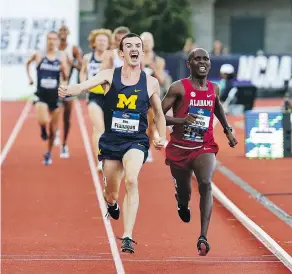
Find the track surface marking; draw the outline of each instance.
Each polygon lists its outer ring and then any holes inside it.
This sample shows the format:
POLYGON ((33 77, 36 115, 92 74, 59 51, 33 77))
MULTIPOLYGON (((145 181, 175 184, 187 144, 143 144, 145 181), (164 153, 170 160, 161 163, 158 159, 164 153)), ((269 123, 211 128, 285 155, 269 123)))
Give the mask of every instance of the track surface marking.
MULTIPOLYGON (((2 190, 2 273, 116 273, 114 263, 98 205, 86 156, 76 117, 74 113, 69 145, 72 157, 67 160, 59 158, 57 148, 53 154, 53 165, 45 168, 41 163, 44 147, 39 138, 39 134, 34 115, 30 114, 3 165, 2 190)), ((138 242, 135 255, 121 254, 126 273, 289 273, 287 269, 228 212, 215 200, 214 209, 208 238, 212 248, 207 257, 202 258, 197 255, 196 242, 199 232, 199 214, 198 205, 199 197, 195 180, 193 184, 193 195, 191 204, 192 220, 189 224, 182 223, 177 214, 174 196, 174 188, 168 167, 164 165, 164 159, 160 152, 154 151, 154 163, 144 165, 139 179, 140 197, 140 204, 134 236, 138 242)), ((122 236, 122 218, 118 221, 112 221, 115 235, 122 236)), ((89 133, 91 129, 84 101, 83 108, 89 133)), ((121 186, 120 205, 124 194, 124 185, 121 186)))

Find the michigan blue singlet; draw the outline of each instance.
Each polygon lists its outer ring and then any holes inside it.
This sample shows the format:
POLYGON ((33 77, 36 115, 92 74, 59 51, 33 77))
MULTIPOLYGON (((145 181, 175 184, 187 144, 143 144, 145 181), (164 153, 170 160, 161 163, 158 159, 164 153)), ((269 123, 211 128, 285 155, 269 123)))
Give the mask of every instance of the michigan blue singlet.
POLYGON ((149 107, 149 97, 147 89, 147 83, 145 71, 140 71, 140 78, 137 84, 129 86, 123 85, 121 81, 121 73, 122 67, 114 69, 114 71, 112 83, 109 91, 105 94, 103 107, 104 113, 105 131, 99 141, 99 145, 100 151, 98 156, 100 161, 104 159, 117 160, 121 160, 126 152, 131 149, 138 149, 144 151, 144 161, 147 159, 149 146, 149 139, 146 133, 148 125, 147 114, 149 107))

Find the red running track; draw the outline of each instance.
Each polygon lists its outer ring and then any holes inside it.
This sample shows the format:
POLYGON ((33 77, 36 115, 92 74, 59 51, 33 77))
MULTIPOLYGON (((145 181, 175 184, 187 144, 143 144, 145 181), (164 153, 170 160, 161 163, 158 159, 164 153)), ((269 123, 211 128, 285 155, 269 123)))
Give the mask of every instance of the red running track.
MULTIPOLYGON (((59 149, 55 148, 53 155, 53 165, 46 167, 41 164, 44 146, 39 137, 39 130, 32 109, 3 164, 2 185, 2 273, 116 273, 115 267, 98 203, 75 111, 74 110, 69 144, 71 155, 70 159, 59 159, 59 149)), ((191 206, 192 212, 192 221, 188 224, 182 223, 177 215, 173 184, 167 167, 161 153, 154 152, 155 163, 144 165, 139 179, 140 196, 140 206, 134 236, 138 243, 135 254, 120 254, 126 273, 289 273, 282 263, 260 243, 228 212, 216 200, 208 236, 212 249, 206 258, 198 257, 196 249, 196 240, 199 234, 199 215, 198 204, 199 198, 195 181, 191 206)), ((116 236, 122 236, 122 221, 111 221, 116 236)), ((84 103, 83 110, 89 133, 91 130, 84 103)), ((3 128, 3 135, 9 136, 9 127, 7 123, 7 128, 3 128)), ((15 104, 15 112, 19 110, 20 105, 15 104)), ((122 189, 120 203, 123 196, 122 189)))

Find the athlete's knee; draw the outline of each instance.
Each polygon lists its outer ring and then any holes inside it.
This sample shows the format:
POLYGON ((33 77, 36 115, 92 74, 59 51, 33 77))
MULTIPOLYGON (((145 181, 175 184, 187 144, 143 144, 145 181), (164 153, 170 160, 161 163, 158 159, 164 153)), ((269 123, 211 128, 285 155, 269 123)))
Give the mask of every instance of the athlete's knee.
POLYGON ((56 133, 58 127, 56 122, 51 121, 50 126, 50 135, 53 137, 55 137, 56 133))
POLYGON ((119 194, 119 193, 115 191, 110 192, 109 193, 105 187, 104 192, 104 199, 109 203, 113 203, 118 200, 119 194))
POLYGON ((42 118, 38 119, 39 126, 40 125, 46 125, 49 121, 49 120, 45 118, 42 118))
POLYGON ((209 179, 202 179, 204 180, 200 180, 199 183, 199 191, 201 195, 206 195, 204 194, 208 193, 212 192, 212 187, 211 180, 209 179))
POLYGON ((111 192, 109 195, 109 197, 111 200, 112 201, 117 201, 119 196, 118 192, 111 192))
POLYGON ((125 178, 125 182, 126 190, 129 191, 133 190, 138 188, 138 177, 133 175, 126 175, 125 178))

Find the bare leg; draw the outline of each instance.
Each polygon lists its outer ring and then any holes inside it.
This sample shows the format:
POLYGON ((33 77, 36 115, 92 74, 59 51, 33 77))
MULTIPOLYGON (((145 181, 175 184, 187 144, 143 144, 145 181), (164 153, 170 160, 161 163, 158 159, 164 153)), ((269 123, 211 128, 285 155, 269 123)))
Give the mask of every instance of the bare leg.
POLYGON ((206 237, 207 235, 208 228, 212 211, 213 203, 212 191, 211 184, 212 178, 215 170, 216 164, 216 159, 213 153, 200 154, 193 162, 192 166, 198 182, 199 191, 200 195, 200 202, 201 224, 201 235, 206 237))
POLYGON ((200 256, 206 256, 210 249, 210 246, 207 240, 207 234, 211 216, 213 204, 212 190, 211 185, 212 178, 215 170, 216 165, 216 161, 215 154, 211 153, 201 154, 193 161, 192 166, 196 176, 198 183, 199 190, 200 196, 200 203, 201 225, 201 234, 198 240, 197 245, 198 251, 200 256))
POLYGON ((35 105, 37 119, 41 129, 41 137, 43 140, 47 140, 48 137, 47 132, 47 127, 49 123, 50 119, 49 109, 47 104, 43 102, 37 102, 35 105))
POLYGON ((59 119, 60 109, 58 108, 51 112, 51 121, 49 127, 50 132, 49 136, 48 147, 48 152, 50 152, 51 153, 53 146, 56 134, 56 132, 58 125, 58 121, 59 119))
POLYGON ((125 180, 126 194, 124 198, 123 206, 124 218, 124 231, 123 238, 128 237, 132 240, 132 234, 134 226, 139 205, 138 181, 138 176, 140 171, 143 164, 144 157, 144 153, 140 150, 136 149, 131 149, 123 156, 123 164, 125 172, 125 180))
MULTIPOLYGON (((97 164, 98 162, 97 156, 98 154, 98 149, 99 149, 98 145, 99 139, 102 134, 104 131, 104 123, 103 112, 101 108, 96 103, 92 102, 88 104, 88 113, 92 123, 93 129, 92 142, 92 146, 95 156, 96 154, 97 164)), ((101 166, 99 165, 98 164, 98 169, 101 170, 101 166)))
POLYGON ((182 169, 172 166, 170 167, 174 182, 176 191, 175 196, 178 203, 178 213, 181 219, 185 222, 189 222, 190 220, 190 211, 188 205, 191 198, 192 187, 191 182, 192 170, 188 170, 182 169))
POLYGON ((123 167, 121 161, 115 160, 104 160, 103 170, 104 180, 104 190, 103 192, 105 200, 108 204, 113 205, 117 202, 118 199, 120 186, 123 175, 123 167))
POLYGON ((71 122, 71 117, 72 109, 74 101, 72 100, 68 101, 64 101, 63 104, 63 123, 64 129, 63 142, 63 146, 67 144, 67 141, 69 133, 71 122))

